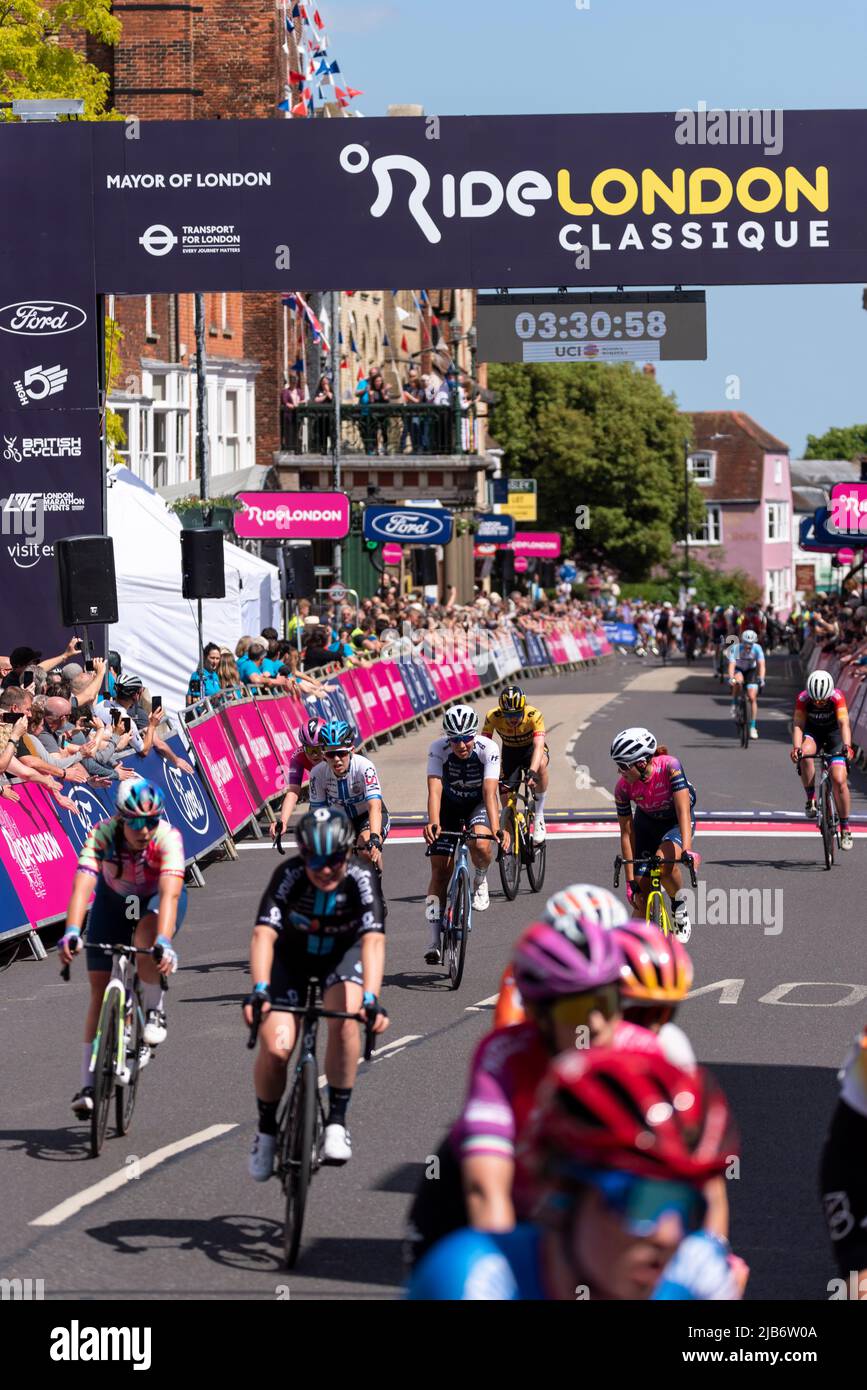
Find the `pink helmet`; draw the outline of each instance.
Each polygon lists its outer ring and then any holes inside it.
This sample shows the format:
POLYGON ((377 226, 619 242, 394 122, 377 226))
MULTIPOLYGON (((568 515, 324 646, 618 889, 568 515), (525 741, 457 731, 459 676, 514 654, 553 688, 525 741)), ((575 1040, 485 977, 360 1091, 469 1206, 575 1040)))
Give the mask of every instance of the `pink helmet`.
POLYGON ((619 981, 624 958, 621 949, 611 934, 594 921, 563 915, 554 922, 537 922, 528 927, 516 944, 513 957, 514 981, 522 999, 527 1002, 542 1001, 566 995, 587 992, 619 981))
POLYGON ((302 745, 309 748, 317 748, 320 730, 324 727, 324 722, 321 718, 315 717, 311 717, 300 727, 300 737, 302 745))

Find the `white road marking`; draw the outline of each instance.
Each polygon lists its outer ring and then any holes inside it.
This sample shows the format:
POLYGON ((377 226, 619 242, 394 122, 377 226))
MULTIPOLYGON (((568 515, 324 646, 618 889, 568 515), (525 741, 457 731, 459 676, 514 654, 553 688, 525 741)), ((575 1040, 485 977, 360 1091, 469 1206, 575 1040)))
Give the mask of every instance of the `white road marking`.
MULTIPOLYGON (((387 1055, 394 1055, 398 1050, 402 1050, 408 1044, 421 1039, 425 1035, 407 1035, 389 1042, 374 1050, 371 1061, 379 1059, 387 1055)), ((323 1074, 318 1077, 318 1088, 322 1089, 327 1083, 327 1077, 323 1074)))
MULTIPOLYGON (((762 838, 797 838, 816 837, 818 833, 814 824, 801 829, 778 831, 768 829, 765 824, 752 820, 745 820, 742 828, 731 830, 714 830, 712 822, 704 823, 699 821, 696 834, 704 838, 744 837, 761 832, 762 838)), ((619 838, 621 832, 617 826, 607 826, 603 829, 572 831, 560 831, 555 823, 547 822, 549 843, 576 839, 619 838)), ((418 845, 424 843, 422 835, 390 838, 387 843, 389 848, 399 845, 418 845)), ((238 850, 260 848, 258 844, 242 844, 237 845, 238 850)), ((857 839, 862 832, 859 825, 852 825, 857 839)), ((762 811, 760 815, 772 817, 775 813, 762 811)), ((605 789, 595 786, 594 791, 600 792, 605 789)))
MULTIPOLYGON (((110 1176, 72 1196, 28 1224, 42 1227, 57 1226, 81 1210, 113 1192, 123 1188, 130 1180, 130 1168, 124 1167, 110 1176)), ((237 1124, 216 1124, 157 1150, 137 1161, 136 1170, 139 1176, 178 1154, 208 1142, 236 1128, 237 1124)))
POLYGON ((465 1011, 478 1011, 496 1005, 499 995, 495 994, 484 1000, 479 1001, 475 1004, 470 1006, 466 1006, 465 1011))

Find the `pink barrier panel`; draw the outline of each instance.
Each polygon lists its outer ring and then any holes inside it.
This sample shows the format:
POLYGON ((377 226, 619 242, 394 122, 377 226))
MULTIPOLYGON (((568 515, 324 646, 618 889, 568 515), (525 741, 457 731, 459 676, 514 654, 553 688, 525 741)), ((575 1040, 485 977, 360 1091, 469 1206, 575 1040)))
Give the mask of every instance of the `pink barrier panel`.
POLYGON ((77 865, 77 855, 54 811, 48 793, 40 786, 19 785, 15 790, 21 799, 18 803, 4 797, 0 803, 0 857, 26 916, 33 926, 66 913, 71 886, 77 865))
POLYGON ((278 758, 267 736, 256 705, 251 701, 227 706, 219 714, 230 732, 239 755, 239 764, 251 783, 260 803, 266 801, 283 789, 278 758))
POLYGON ((282 720, 287 733, 292 741, 294 749, 300 744, 300 730, 302 725, 310 716, 310 712, 303 701, 287 695, 275 697, 272 703, 276 708, 282 720))
POLYGON ((372 732, 377 735, 392 727, 394 722, 391 710, 395 702, 389 685, 388 689, 388 701, 384 702, 380 697, 380 686, 371 667, 358 666, 352 672, 372 725, 372 732))
POLYGON ((480 688, 480 678, 475 666, 469 655, 465 655, 459 659, 459 665, 461 684, 461 693, 467 693, 480 688))
POLYGON ((296 740, 290 732, 284 720, 283 714, 279 706, 281 699, 263 699, 256 702, 256 707, 261 718, 264 729, 270 740, 280 766, 286 768, 297 745, 296 740))
POLYGON ((188 727, 188 732, 209 787, 222 813, 230 832, 234 834, 255 812, 257 808, 252 799, 232 745, 219 716, 213 715, 203 722, 188 727))
POLYGON ((569 659, 561 635, 551 630, 545 634, 549 649, 554 663, 558 665, 567 663, 569 659))
POLYGON ((390 683, 395 700, 398 718, 402 722, 414 720, 415 714, 401 677, 399 667, 392 661, 382 661, 377 664, 377 673, 381 673, 390 683))
POLYGON ((592 660, 596 656, 589 642, 585 637, 577 636, 575 640, 577 644, 581 660, 592 660))
POLYGON ((436 691, 438 699, 440 703, 451 697, 446 692, 447 683, 443 674, 442 666, 435 663, 427 657, 422 657, 425 666, 436 691))
POLYGON ((365 702, 363 684, 357 679, 358 673, 357 669, 339 673, 337 679, 344 691, 348 700, 357 724, 362 742, 374 736, 376 732, 373 719, 365 702))

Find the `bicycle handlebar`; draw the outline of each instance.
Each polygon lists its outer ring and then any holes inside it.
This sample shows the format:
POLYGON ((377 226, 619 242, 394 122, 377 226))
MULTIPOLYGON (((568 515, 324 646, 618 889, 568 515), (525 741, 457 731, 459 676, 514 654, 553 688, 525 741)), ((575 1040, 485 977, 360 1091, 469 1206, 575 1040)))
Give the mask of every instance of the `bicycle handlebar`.
MULTIPOLYGON (((620 868, 626 864, 647 864, 655 868, 670 862, 658 855, 649 855, 641 858, 626 858, 616 855, 614 863, 614 880, 613 887, 618 888, 620 880, 620 868)), ((692 888, 697 886, 693 855, 689 852, 683 851, 679 860, 670 861, 674 864, 683 863, 688 868, 692 888)))
MULTIPOLYGON (((485 842, 490 841, 496 842, 498 846, 497 862, 499 862, 503 852, 502 842, 495 834, 482 834, 465 829, 460 831, 450 831, 438 829, 437 839, 451 839, 456 841, 455 849, 458 843, 470 840, 485 842)), ((434 846, 430 844, 425 851, 426 857, 430 857, 434 846)))
MULTIPOLYGON (((149 954, 157 964, 162 960, 165 948, 161 945, 156 945, 151 948, 140 948, 135 946, 116 943, 103 943, 86 941, 81 947, 85 945, 90 948, 99 949, 117 955, 125 955, 131 957, 137 954, 149 954)), ((61 978, 65 983, 70 981, 70 965, 66 964, 60 971, 61 978)), ((167 983, 161 977, 161 985, 163 989, 168 989, 167 983)))
POLYGON ((275 847, 280 855, 286 855, 282 845, 282 826, 277 829, 275 836, 275 847))
MULTIPOLYGON (((284 1012, 303 1017, 313 1014, 317 1018, 328 1018, 359 1021, 365 1026, 364 1060, 369 1061, 372 1055, 375 1035, 371 1021, 366 1011, 356 1012, 349 1012, 328 1010, 316 1005, 304 1007, 272 1005, 271 1012, 284 1012)), ((247 1046, 249 1051, 255 1047, 261 1025, 263 999, 260 997, 253 1000, 250 1006, 253 1014, 253 1020, 249 1027, 247 1046)))

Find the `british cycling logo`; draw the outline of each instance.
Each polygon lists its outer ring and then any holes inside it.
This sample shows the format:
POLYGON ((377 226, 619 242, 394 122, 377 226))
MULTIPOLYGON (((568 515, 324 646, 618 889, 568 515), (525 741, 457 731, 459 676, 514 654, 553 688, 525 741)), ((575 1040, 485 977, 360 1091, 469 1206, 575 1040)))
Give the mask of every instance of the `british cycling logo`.
POLYGON ((28 458, 55 458, 80 457, 82 453, 82 438, 78 436, 21 437, 20 448, 17 436, 4 436, 3 461, 19 462, 28 458))
POLYGON ((66 302, 45 300, 30 300, 10 304, 0 307, 0 331, 21 336, 52 336, 77 330, 87 322, 87 314, 77 306, 66 302))
POLYGON ((21 404, 26 407, 30 401, 39 401, 49 396, 62 392, 68 377, 68 369, 58 364, 45 368, 40 364, 26 370, 22 378, 13 382, 13 386, 21 404))
POLYGON ((206 834, 209 827, 209 815, 206 801, 193 778, 182 770, 164 763, 163 768, 166 785, 175 804, 189 827, 197 834, 206 834))

